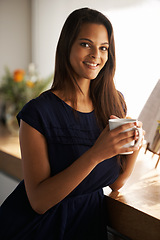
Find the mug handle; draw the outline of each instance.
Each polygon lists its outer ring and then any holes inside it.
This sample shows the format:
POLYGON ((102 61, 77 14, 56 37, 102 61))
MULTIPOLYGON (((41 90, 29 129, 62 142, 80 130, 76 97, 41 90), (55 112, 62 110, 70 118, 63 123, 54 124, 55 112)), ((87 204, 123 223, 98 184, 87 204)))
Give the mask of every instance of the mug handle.
POLYGON ((135 128, 139 133, 139 137, 137 141, 134 146, 135 147, 137 147, 141 141, 143 136, 142 135, 142 128, 135 127, 135 128))

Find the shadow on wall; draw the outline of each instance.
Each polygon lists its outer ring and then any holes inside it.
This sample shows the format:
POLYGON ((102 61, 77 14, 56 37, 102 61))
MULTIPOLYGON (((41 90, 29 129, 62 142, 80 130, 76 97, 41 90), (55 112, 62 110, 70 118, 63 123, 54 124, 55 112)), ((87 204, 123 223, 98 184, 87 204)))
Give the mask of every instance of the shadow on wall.
POLYGON ((160 121, 160 81, 159 79, 155 87, 151 93, 140 114, 138 118, 139 120, 143 122, 143 127, 146 132, 145 136, 145 140, 151 144, 153 144, 152 143, 154 139, 158 124, 158 121, 160 121))

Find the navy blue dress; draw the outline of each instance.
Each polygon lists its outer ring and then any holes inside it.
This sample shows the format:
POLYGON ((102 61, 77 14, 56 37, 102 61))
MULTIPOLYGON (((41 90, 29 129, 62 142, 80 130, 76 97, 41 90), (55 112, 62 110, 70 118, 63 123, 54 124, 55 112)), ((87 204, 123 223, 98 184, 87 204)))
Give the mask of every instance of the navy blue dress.
MULTIPOLYGON (((107 223, 107 213, 102 188, 114 182, 118 176, 120 168, 115 156, 104 161, 95 167, 89 175, 63 200, 51 208, 45 213, 41 215, 35 212, 31 207, 26 194, 24 181, 21 181, 15 190, 9 195, 0 208, 0 239, 7 240, 69 240, 100 240, 107 239, 107 233, 106 229, 107 223)), ((97 124, 94 112, 86 113, 78 112, 74 113, 72 108, 50 91, 48 91, 26 104, 17 116, 19 123, 21 119, 44 135, 48 146, 48 153, 52 176, 62 171, 70 165, 93 145, 100 133, 100 130, 97 124)))

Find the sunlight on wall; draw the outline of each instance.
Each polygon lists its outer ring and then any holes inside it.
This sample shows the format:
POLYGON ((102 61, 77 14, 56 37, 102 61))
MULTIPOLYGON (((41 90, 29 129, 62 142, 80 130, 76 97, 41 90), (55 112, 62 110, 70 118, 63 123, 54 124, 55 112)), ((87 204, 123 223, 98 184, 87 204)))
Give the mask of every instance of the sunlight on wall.
POLYGON ((117 89, 121 91, 124 95, 127 103, 128 109, 128 115, 132 117, 138 117, 144 105, 150 94, 157 82, 160 77, 160 33, 159 29, 160 19, 160 2, 156 1, 146 1, 145 3, 129 8, 118 9, 109 11, 106 13, 104 13, 111 21, 113 25, 115 36, 116 51, 117 65, 116 70, 115 81, 117 89))

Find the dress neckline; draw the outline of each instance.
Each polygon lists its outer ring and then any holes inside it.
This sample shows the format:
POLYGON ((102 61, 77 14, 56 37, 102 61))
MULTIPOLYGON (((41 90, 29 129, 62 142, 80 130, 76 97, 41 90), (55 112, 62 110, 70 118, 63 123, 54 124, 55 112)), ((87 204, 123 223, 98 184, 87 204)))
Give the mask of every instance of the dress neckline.
POLYGON ((59 97, 54 93, 50 90, 48 91, 53 95, 66 106, 70 109, 73 109, 71 110, 75 111, 80 114, 87 114, 85 115, 89 114, 88 115, 93 113, 94 112, 94 108, 91 112, 83 112, 76 110, 73 108, 59 97))

